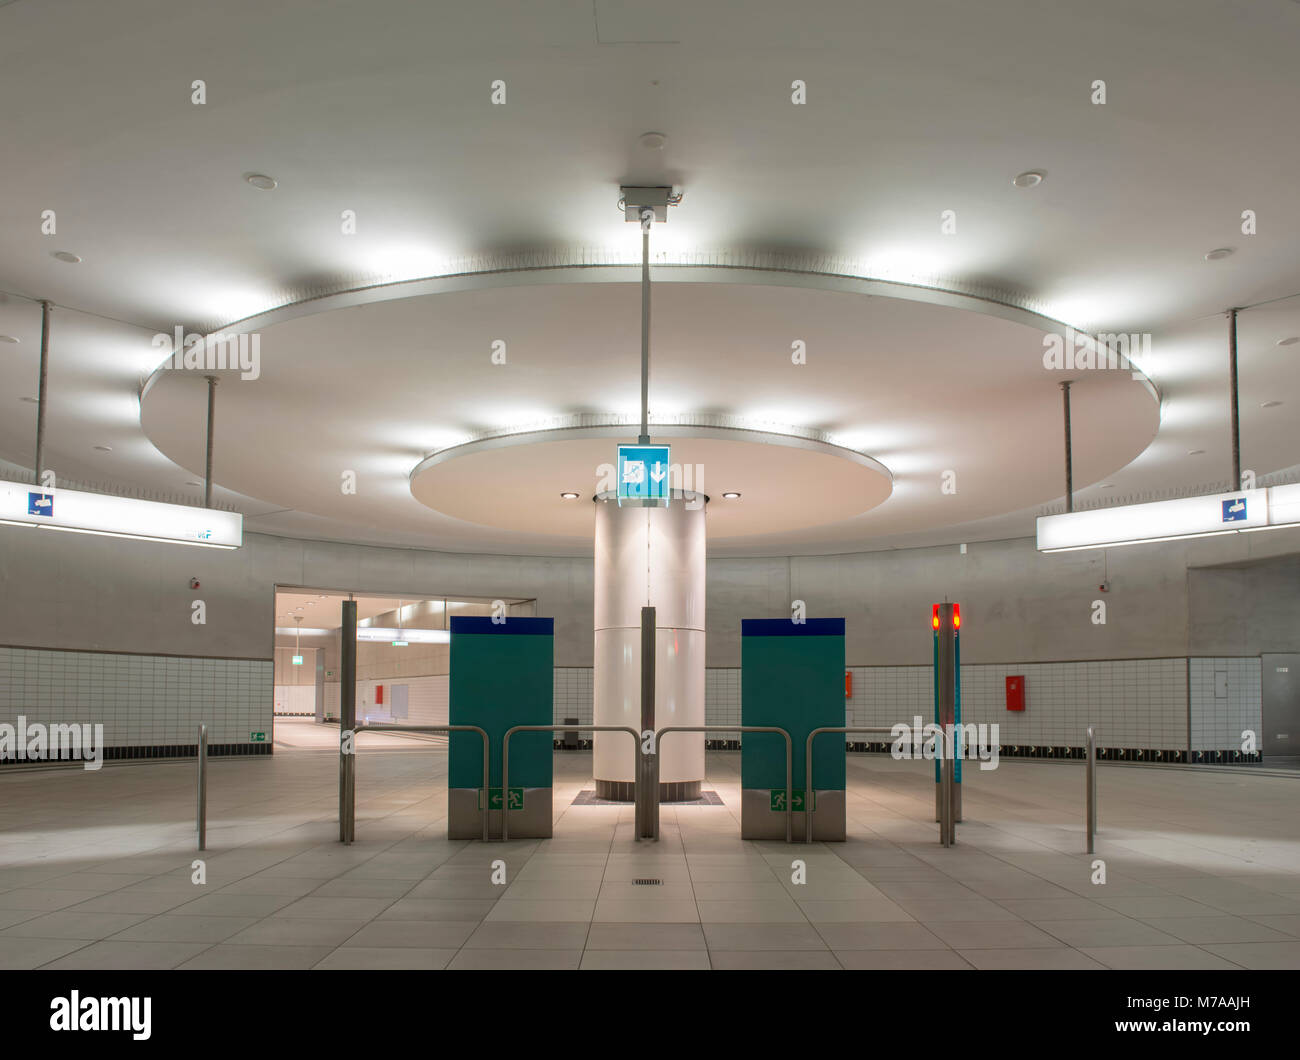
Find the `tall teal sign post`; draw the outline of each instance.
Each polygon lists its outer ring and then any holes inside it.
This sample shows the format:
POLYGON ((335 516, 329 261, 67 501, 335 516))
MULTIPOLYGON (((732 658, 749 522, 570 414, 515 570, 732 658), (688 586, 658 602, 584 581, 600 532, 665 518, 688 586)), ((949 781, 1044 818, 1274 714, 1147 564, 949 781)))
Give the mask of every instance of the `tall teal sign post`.
MULTIPOLYGON (((449 724, 479 726, 487 732, 490 744, 489 833, 494 839, 501 836, 501 807, 511 807, 510 838, 550 837, 552 833, 553 735, 549 732, 519 732, 510 741, 510 791, 501 790, 503 733, 515 725, 549 725, 553 723, 553 619, 505 616, 498 620, 487 617, 452 617, 450 623, 449 724)), ((452 839, 481 838, 482 743, 476 732, 450 733, 448 783, 448 837, 452 839)))
MULTIPOLYGON (((813 840, 840 841, 846 838, 845 741, 843 733, 824 733, 813 741, 813 778, 806 777, 805 751, 809 734, 814 728, 844 726, 845 619, 807 619, 799 624, 788 619, 742 619, 742 725, 777 726, 789 731, 793 748, 791 805, 795 812, 793 829, 796 836, 805 835, 805 813, 813 813, 813 840)), ((745 733, 742 739, 742 837, 746 839, 785 839, 785 742, 779 734, 745 733)))

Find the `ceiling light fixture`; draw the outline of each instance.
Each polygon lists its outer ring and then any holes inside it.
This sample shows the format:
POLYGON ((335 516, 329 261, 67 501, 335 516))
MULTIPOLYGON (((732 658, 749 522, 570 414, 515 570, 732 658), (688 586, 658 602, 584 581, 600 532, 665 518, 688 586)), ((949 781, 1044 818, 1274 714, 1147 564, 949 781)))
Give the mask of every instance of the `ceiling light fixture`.
POLYGON ((666 143, 667 135, 657 132, 648 132, 641 135, 639 142, 642 147, 653 150, 662 150, 666 143))
POLYGON ((1037 549, 1044 552, 1073 551, 1270 530, 1300 524, 1300 484, 1259 489, 1040 517, 1037 521, 1037 549))
POLYGON ((722 495, 724 499, 740 499, 741 495, 739 492, 724 492, 722 495))
POLYGON ((252 173, 245 176, 245 181, 250 185, 260 190, 273 190, 278 186, 278 182, 273 178, 264 174, 252 173))
POLYGON ((567 500, 572 500, 579 499, 580 493, 569 491, 565 491, 560 494, 561 498, 567 500))
POLYGON ((1039 170, 1032 170, 1019 173, 1013 180, 1013 185, 1019 188, 1030 188, 1035 187, 1043 181, 1046 175, 1045 171, 1039 170))
POLYGON ((1300 343, 1300 336, 1290 336, 1285 338, 1278 340, 1276 344, 1278 346, 1291 346, 1300 343))
POLYGON ((92 448, 97 451, 104 452, 112 452, 113 450, 111 446, 101 445, 94 445, 92 448))
POLYGON ((73 264, 80 263, 83 259, 74 253, 66 251, 53 251, 50 255, 61 262, 73 264))
POLYGON ((50 530, 224 549, 236 549, 242 544, 242 516, 237 513, 51 487, 37 488, 26 484, 0 483, 0 521, 50 530))
POLYGON ((1278 400, 1272 400, 1261 403, 1260 407, 1266 409, 1280 406, 1282 402, 1278 400))
POLYGON ((1224 259, 1230 256, 1235 252, 1235 248, 1227 247, 1213 249, 1203 256, 1205 261, 1215 261, 1224 259))
POLYGON ((1203 455, 1206 451, 1203 449, 1192 449, 1194 450, 1189 450, 1187 455, 1192 456, 1199 455, 1203 455))
POLYGON ((21 401, 34 404, 39 404, 39 399, 34 397, 22 397, 21 401))
POLYGON ((21 341, 17 337, 5 334, 6 335, 0 335, 0 342, 12 344, 16 344, 21 341))

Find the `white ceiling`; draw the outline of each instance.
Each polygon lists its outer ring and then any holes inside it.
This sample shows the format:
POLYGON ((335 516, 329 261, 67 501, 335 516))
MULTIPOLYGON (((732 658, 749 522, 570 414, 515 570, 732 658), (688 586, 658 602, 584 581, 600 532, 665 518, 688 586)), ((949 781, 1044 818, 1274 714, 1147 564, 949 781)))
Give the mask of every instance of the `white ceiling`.
MULTIPOLYGON (((47 445, 59 478, 199 499, 200 394, 141 414, 137 390, 158 359, 149 338, 176 325, 210 328, 305 299, 372 283, 502 265, 630 261, 637 233, 614 209, 620 182, 680 183, 686 196, 654 238, 664 263, 744 262, 762 251, 810 269, 927 283, 1037 309, 1075 326, 1154 334, 1150 374, 1165 399, 1155 437, 1124 407, 1090 409, 1083 385, 1076 394, 1076 474, 1082 502, 1216 486, 1228 478, 1224 309, 1278 300, 1241 315, 1242 462, 1261 475, 1297 465, 1300 346, 1275 345, 1300 330, 1297 199, 1300 5, 1284 0, 1026 5, 1008 0, 895 5, 585 1, 414 5, 396 0, 178 5, 161 0, 16 2, 0 11, 0 187, 0 332, 21 340, 0 346, 0 459, 31 468, 40 314, 32 297, 55 301, 47 445), (1009 179, 1030 167, 1048 171, 1041 187, 1019 191, 1009 179), (280 187, 263 193, 242 182, 246 172, 272 173, 280 187), (636 144, 650 128, 669 135, 659 153, 636 144), (793 79, 807 81, 808 105, 789 104, 793 79), (957 234, 939 235, 941 211, 956 210, 957 234), (357 211, 357 235, 339 234, 343 209, 357 211), (489 104, 495 78, 507 81, 507 106, 489 104), (193 79, 207 80, 208 103, 190 104, 193 79), (57 236, 41 235, 41 212, 56 210, 57 236), (1257 211, 1258 235, 1240 233, 1244 209, 1257 211), (1088 101, 1095 79, 1107 80, 1106 106, 1088 101), (1224 262, 1201 260, 1218 246, 1237 248, 1224 262), (78 266, 53 260, 54 249, 82 255, 78 266)), ((265 382, 219 388, 217 475, 217 499, 245 511, 248 530, 433 547, 565 552, 562 538, 446 524, 412 499, 406 477, 420 457, 466 431, 508 427, 522 415, 623 411, 636 392, 636 288, 621 282, 554 285, 528 272, 479 289, 303 317, 264 330, 265 382), (483 335, 508 339, 513 383, 476 386, 450 348, 453 336, 488 370, 483 335), (344 455, 361 469, 373 502, 341 509, 318 484, 336 479, 344 455), (423 348, 390 343, 422 312, 429 340, 423 348), (582 339, 604 334, 611 348, 594 362, 582 339)), ((742 277, 727 283, 666 285, 656 296, 654 407, 744 416, 761 409, 795 427, 862 433, 865 449, 895 472, 894 494, 848 533, 838 524, 768 536, 754 547, 794 551, 929 543, 1031 532, 1034 512, 1059 498, 1060 426, 1048 407, 1055 379, 995 372, 985 392, 973 387, 960 346, 933 344, 934 306, 884 341, 875 300, 798 286, 759 293, 742 277), (827 377, 800 389, 744 360, 822 322, 818 302, 871 303, 836 314, 841 330, 866 322, 862 343, 825 358, 827 377), (931 474, 966 461, 984 470, 967 508, 935 512, 931 474), (919 411, 934 391, 978 429, 936 439, 939 410, 919 411), (890 360, 889 349, 932 356, 910 377, 890 360), (901 429, 893 448, 871 439, 887 425, 901 429)))

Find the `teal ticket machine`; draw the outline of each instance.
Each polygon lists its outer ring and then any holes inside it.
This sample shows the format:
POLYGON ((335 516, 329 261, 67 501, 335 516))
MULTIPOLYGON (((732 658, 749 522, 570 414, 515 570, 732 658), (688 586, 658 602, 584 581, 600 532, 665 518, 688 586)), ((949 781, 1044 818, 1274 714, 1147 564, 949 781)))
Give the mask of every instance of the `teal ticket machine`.
MULTIPOLYGON (((549 725, 553 724, 553 618, 499 617, 452 617, 450 626, 449 724, 478 726, 488 733, 491 778, 489 784, 489 835, 500 838, 502 807, 510 807, 510 838, 550 837, 552 833, 553 737, 552 732, 519 732, 510 741, 508 792, 502 788, 502 740, 506 731, 516 725, 549 725)), ((475 732, 452 732, 449 741, 448 800, 448 839, 481 838, 482 741, 475 732)))
MULTIPOLYGON (((793 835, 799 839, 806 834, 805 812, 813 813, 813 839, 820 841, 844 841, 846 834, 845 765, 845 737, 841 732, 818 735, 813 746, 813 778, 805 778, 806 741, 811 730, 825 726, 844 727, 845 619, 808 619, 797 623, 787 619, 742 619, 742 724, 746 726, 778 726, 790 732, 793 751, 791 804, 794 810, 793 835)), ((785 839, 785 741, 779 734, 747 733, 742 735, 742 837, 746 839, 785 839)))

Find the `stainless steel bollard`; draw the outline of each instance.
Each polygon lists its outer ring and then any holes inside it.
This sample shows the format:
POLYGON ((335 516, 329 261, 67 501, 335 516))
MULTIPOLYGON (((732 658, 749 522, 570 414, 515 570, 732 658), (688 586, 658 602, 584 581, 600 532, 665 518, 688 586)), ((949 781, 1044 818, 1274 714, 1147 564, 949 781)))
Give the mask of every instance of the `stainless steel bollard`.
POLYGON ((1097 823, 1096 789, 1096 761, 1095 730, 1091 726, 1087 728, 1086 743, 1086 811, 1087 853, 1093 855, 1095 846, 1095 835, 1097 823))
POLYGON ((198 850, 202 851, 206 849, 206 802, 207 780, 207 733, 206 724, 200 723, 198 727, 198 771, 197 816, 198 850))

